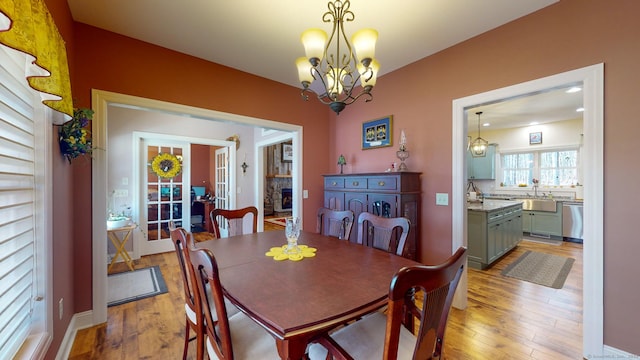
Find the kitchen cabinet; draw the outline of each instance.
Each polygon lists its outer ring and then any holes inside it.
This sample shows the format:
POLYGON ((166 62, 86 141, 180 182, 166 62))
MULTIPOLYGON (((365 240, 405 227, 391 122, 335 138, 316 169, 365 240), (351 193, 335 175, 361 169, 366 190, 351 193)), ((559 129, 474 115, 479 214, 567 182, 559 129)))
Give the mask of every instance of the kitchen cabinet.
POLYGON ((524 210, 522 216, 522 232, 532 236, 537 236, 559 240, 563 240, 562 233, 562 202, 558 201, 556 204, 556 212, 544 211, 534 211, 524 210))
POLYGON ((522 207, 520 203, 511 201, 497 202, 493 201, 490 205, 484 206, 479 206, 468 210, 468 262, 470 267, 477 269, 484 269, 490 265, 512 249, 517 246, 522 237, 522 207))
POLYGON ((486 179, 495 179, 495 164, 496 144, 490 144, 487 149, 486 157, 473 157, 470 151, 467 151, 467 172, 468 179, 475 179, 479 180, 486 179))
MULTIPOLYGON (((324 206, 331 209, 340 210, 350 210, 354 213, 356 222, 360 213, 367 212, 384 217, 405 217, 409 219, 410 229, 407 239, 407 252, 404 256, 416 260, 417 248, 417 239, 420 239, 420 232, 421 186, 420 173, 412 172, 386 172, 384 173, 375 173, 328 175, 324 175, 324 206)), ((357 243, 358 228, 356 223, 353 228, 349 241, 357 243)))

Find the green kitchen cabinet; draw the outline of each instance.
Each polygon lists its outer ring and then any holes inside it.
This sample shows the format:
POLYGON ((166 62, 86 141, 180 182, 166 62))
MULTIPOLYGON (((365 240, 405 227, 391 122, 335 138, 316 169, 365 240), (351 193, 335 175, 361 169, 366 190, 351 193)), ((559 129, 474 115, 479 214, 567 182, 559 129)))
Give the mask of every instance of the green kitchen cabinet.
POLYGON ((523 210, 522 217, 522 232, 528 235, 561 240, 562 238, 562 202, 558 201, 556 205, 556 212, 542 211, 537 211, 523 210))
POLYGON ((501 208, 484 211, 468 210, 468 263, 471 268, 480 269, 484 269, 490 265, 512 249, 517 246, 522 237, 522 208, 520 204, 512 204, 501 208))
POLYGON ((486 157, 473 157, 470 151, 467 151, 467 163, 468 179, 482 180, 487 179, 495 179, 495 164, 496 144, 490 144, 487 149, 486 157))

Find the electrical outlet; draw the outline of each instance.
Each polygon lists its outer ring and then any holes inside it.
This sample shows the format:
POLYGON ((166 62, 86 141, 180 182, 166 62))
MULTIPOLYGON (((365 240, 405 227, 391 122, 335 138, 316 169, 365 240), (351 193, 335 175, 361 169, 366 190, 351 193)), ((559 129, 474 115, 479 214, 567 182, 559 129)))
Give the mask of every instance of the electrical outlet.
POLYGON ((64 313, 64 307, 63 298, 60 298, 59 303, 59 319, 62 320, 64 313))
POLYGON ((436 205, 448 205, 448 193, 436 193, 436 205))
POLYGON ((128 197, 128 190, 126 189, 115 189, 114 192, 113 196, 116 198, 123 197, 128 197))

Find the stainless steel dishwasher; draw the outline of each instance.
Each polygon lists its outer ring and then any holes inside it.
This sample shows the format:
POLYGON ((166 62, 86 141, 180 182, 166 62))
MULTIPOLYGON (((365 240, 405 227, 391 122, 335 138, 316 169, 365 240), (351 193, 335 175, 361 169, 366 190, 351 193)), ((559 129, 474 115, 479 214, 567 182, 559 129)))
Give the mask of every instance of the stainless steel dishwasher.
POLYGON ((583 202, 563 202, 563 211, 562 215, 563 231, 563 237, 574 239, 583 240, 583 202))

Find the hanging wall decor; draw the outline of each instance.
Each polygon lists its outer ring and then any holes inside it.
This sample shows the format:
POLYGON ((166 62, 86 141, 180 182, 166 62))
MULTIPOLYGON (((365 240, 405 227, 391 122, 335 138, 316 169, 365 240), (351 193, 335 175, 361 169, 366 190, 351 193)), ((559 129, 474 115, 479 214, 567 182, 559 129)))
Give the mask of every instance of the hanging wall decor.
POLYGON ((161 153, 154 157, 151 163, 152 171, 158 176, 162 178, 169 179, 174 177, 181 173, 182 167, 180 159, 176 156, 172 154, 168 153, 161 153))
POLYGON ((90 136, 90 132, 87 127, 92 119, 94 111, 90 109, 83 108, 79 109, 74 109, 74 114, 73 118, 60 126, 58 131, 60 148, 62 155, 67 159, 69 163, 74 159, 82 155, 90 155, 93 149, 92 146, 92 141, 90 136))

